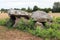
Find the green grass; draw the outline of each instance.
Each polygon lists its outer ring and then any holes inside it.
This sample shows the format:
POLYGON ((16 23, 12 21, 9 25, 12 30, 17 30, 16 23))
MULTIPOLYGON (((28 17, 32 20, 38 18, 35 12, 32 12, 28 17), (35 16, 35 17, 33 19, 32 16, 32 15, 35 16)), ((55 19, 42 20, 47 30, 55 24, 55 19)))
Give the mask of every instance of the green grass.
MULTIPOLYGON (((21 31, 26 31, 36 36, 41 37, 45 40, 47 40, 51 39, 52 40, 53 39, 58 40, 59 39, 60 40, 60 25, 59 21, 60 23, 60 18, 56 18, 58 19, 53 19, 53 23, 50 25, 46 23, 46 27, 42 29, 41 27, 40 29, 40 26, 35 27, 35 25, 33 24, 35 24, 32 19, 28 20, 28 21, 27 25, 24 21, 24 19, 20 19, 20 20, 16 26, 16 29, 23 30, 21 31), (48 28, 47 29, 47 27, 48 27, 48 28)), ((0 25, 4 25, 6 22, 6 20, 0 20, 0 25)), ((8 21, 11 22, 7 25, 11 27, 11 25, 12 21, 8 21)))
POLYGON ((0 19, 0 26, 4 26, 6 24, 7 20, 0 19))

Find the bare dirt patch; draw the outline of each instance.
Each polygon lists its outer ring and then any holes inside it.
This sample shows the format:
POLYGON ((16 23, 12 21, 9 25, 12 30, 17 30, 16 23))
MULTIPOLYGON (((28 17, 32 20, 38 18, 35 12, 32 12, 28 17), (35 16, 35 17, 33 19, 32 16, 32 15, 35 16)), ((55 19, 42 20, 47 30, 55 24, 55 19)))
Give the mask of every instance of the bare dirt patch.
POLYGON ((0 40, 43 40, 41 38, 34 36, 28 33, 17 30, 13 29, 12 30, 8 30, 6 27, 2 26, 0 26, 0 40))

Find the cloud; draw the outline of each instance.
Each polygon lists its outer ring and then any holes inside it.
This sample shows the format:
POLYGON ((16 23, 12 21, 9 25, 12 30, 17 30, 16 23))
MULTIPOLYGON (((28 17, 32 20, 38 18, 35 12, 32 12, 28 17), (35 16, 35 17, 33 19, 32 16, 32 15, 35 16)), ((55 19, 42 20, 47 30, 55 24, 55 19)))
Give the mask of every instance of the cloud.
POLYGON ((60 0, 0 0, 0 8, 24 8, 22 7, 27 8, 28 6, 32 8, 35 4, 36 5, 39 7, 43 8, 47 8, 51 7, 52 8, 54 2, 60 1, 60 0))

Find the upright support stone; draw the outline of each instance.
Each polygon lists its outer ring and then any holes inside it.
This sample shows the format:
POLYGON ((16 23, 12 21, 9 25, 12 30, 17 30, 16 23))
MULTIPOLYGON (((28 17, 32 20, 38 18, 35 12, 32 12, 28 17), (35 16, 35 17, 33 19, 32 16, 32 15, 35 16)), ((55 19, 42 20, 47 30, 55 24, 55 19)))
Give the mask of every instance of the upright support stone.
POLYGON ((20 20, 20 18, 16 17, 15 23, 14 23, 13 27, 17 27, 16 26, 20 20))

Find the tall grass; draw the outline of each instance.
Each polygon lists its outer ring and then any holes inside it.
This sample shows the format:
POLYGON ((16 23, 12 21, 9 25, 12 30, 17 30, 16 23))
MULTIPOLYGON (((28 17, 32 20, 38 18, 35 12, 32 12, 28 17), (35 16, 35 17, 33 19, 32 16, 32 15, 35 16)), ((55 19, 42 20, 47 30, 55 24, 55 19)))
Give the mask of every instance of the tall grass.
POLYGON ((20 19, 20 20, 17 25, 16 27, 21 30, 27 30, 28 31, 30 29, 34 29, 34 23, 32 19, 29 20, 25 23, 24 19, 20 19))
MULTIPOLYGON (((35 27, 35 24, 33 19, 28 20, 25 24, 25 22, 24 19, 20 19, 20 20, 16 26, 16 30, 17 29, 21 30, 26 31, 36 36, 41 37, 45 40, 60 40, 60 18, 55 18, 57 19, 53 19, 53 23, 51 25, 47 24, 46 23, 46 27, 42 29, 41 27, 40 29, 40 26, 35 27), (47 27, 48 27, 48 28, 47 29, 47 27)), ((0 25, 4 25, 6 22, 6 20, 0 20, 0 25)), ((12 22, 11 20, 9 24, 8 27, 10 24, 11 22, 12 24, 12 22)))
POLYGON ((7 20, 8 19, 0 19, 0 26, 4 26, 6 24, 7 20))

